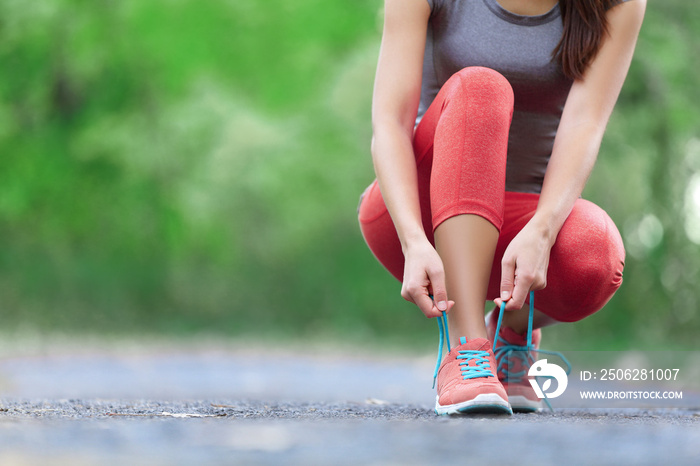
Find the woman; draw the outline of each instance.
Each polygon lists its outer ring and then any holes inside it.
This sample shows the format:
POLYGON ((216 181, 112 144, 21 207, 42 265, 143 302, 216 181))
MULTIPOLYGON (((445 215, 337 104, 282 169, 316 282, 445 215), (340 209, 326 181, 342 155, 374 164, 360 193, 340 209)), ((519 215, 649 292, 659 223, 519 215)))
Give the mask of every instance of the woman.
MULTIPOLYGON (((541 405, 524 378, 508 380, 506 349, 526 345, 529 292, 538 289, 533 327, 580 320, 602 308, 621 284, 625 253, 618 230, 602 208, 579 198, 595 162, 604 131, 628 70, 645 10, 644 0, 386 0, 384 30, 376 77, 372 112, 373 128, 372 153, 377 179, 363 194, 359 214, 362 233, 374 255, 402 284, 402 297, 416 304, 428 318, 449 313, 449 334, 456 337, 438 372, 437 413, 534 411, 541 405), (483 311, 487 297, 503 310, 501 331, 496 333, 496 311, 484 320, 483 311)), ((541 332, 535 329, 531 342, 537 348, 541 332)))

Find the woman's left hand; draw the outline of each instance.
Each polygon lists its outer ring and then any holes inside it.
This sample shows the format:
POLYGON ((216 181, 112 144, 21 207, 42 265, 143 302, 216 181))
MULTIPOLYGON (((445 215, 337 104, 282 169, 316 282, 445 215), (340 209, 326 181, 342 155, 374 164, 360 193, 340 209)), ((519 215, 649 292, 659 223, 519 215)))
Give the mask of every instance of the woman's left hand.
POLYGON ((506 249, 502 261, 501 286, 500 284, 501 296, 493 300, 498 307, 506 300, 506 310, 517 310, 522 308, 530 291, 540 290, 546 288, 547 273, 551 248, 553 243, 536 225, 533 219, 517 234, 506 249))

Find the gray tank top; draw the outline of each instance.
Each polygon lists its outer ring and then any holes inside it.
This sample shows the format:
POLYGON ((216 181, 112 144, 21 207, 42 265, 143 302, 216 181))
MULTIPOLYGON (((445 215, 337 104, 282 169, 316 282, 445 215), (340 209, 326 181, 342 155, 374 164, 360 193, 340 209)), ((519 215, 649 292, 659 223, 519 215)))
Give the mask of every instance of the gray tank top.
POLYGON ((426 43, 420 104, 417 119, 418 123, 441 87, 452 74, 467 66, 484 66, 494 69, 505 76, 514 89, 514 112, 509 136, 506 181, 507 191, 539 193, 541 188, 564 105, 573 81, 565 77, 558 63, 551 59, 552 52, 560 40, 563 30, 558 3, 546 14, 535 16, 520 16, 505 9, 495 0, 427 0, 431 8, 426 43))

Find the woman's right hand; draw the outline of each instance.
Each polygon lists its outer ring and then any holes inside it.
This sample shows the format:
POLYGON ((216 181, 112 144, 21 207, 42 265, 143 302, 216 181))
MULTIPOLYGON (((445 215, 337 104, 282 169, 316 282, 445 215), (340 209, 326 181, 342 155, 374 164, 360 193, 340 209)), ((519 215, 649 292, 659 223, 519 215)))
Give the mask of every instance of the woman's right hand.
POLYGON ((455 303, 448 300, 445 283, 445 275, 442 260, 433 246, 427 240, 409 246, 404 253, 405 259, 403 283, 401 293, 404 299, 417 305, 428 318, 441 316, 442 311, 448 312, 455 303))
POLYGON ((436 317, 449 310, 453 304, 447 300, 443 264, 435 249, 425 236, 418 193, 416 159, 412 144, 416 115, 420 99, 424 56, 427 28, 431 11, 430 4, 424 0, 385 0, 384 27, 375 82, 372 109, 373 138, 371 146, 374 166, 382 196, 397 232, 405 258, 403 284, 401 294, 406 300, 416 304, 427 317, 436 317))

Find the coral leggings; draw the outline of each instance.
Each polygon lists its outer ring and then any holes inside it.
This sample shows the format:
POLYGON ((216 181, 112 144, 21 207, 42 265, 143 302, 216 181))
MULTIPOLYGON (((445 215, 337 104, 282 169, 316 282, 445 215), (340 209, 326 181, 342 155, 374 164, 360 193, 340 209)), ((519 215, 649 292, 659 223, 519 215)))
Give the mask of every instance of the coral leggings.
MULTIPOLYGON (((462 214, 479 215, 491 222, 500 232, 491 273, 487 296, 492 299, 500 295, 501 260, 508 244, 534 215, 539 198, 538 194, 505 191, 505 181, 508 135, 513 109, 513 91, 507 80, 497 72, 484 67, 468 67, 455 74, 446 82, 416 128, 413 143, 417 166, 419 195, 423 224, 429 240, 434 244, 433 232, 445 219, 462 214)), ((619 232, 607 214, 593 203, 578 198, 551 251, 546 288, 536 292, 536 309, 559 321, 570 322, 579 320, 601 309, 621 285, 625 253, 619 232)), ((398 279, 402 281, 404 258, 396 231, 375 179, 362 196, 359 209, 359 220, 362 233, 370 249, 382 265, 398 279)))

